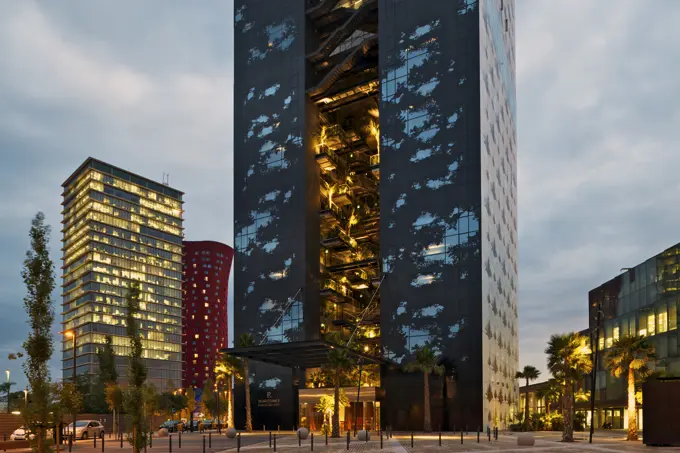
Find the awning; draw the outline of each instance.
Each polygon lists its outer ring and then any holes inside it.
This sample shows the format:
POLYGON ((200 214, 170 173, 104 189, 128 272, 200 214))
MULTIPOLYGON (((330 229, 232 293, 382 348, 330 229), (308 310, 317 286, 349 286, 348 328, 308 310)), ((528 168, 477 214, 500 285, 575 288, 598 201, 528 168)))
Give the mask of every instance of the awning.
POLYGON ((323 366, 327 363, 328 352, 332 349, 344 349, 348 351, 348 355, 357 361, 362 359, 363 364, 385 364, 390 363, 383 358, 367 355, 345 347, 321 340, 264 344, 260 346, 230 348, 222 349, 220 352, 247 359, 292 368, 315 368, 323 366))

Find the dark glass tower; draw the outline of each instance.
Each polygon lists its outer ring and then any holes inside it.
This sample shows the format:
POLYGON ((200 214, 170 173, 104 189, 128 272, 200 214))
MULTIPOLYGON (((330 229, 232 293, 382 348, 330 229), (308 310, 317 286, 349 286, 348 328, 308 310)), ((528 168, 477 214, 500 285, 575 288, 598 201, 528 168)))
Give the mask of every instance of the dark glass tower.
POLYGON ((235 337, 250 332, 259 347, 233 352, 267 362, 250 367, 254 425, 308 425, 317 430, 322 420, 312 407, 327 383, 313 366, 311 343, 329 337, 354 340, 365 364, 361 395, 356 395, 359 373, 344 382, 351 404, 340 415, 345 427, 391 425, 396 429, 419 429, 423 423, 423 376, 401 371, 419 347, 430 346, 441 359, 445 375, 430 377, 433 428, 502 426, 509 422, 518 397, 514 377, 517 366, 517 263, 514 2, 505 0, 459 0, 427 2, 412 0, 297 0, 293 1, 237 0, 235 15, 235 232, 235 337))

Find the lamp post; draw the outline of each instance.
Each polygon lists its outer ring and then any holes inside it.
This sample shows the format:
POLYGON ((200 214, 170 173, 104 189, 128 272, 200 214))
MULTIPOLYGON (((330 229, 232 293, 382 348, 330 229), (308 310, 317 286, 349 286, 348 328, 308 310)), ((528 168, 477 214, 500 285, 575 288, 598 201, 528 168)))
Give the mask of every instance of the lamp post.
MULTIPOLYGON (((601 317, 602 313, 602 303, 601 297, 596 306, 597 311, 596 318, 595 334, 593 344, 591 347, 593 354, 593 364, 591 376, 590 408, 591 417, 589 435, 589 442, 591 445, 594 432, 594 423, 595 421, 594 416, 595 394, 596 380, 598 364, 598 355, 601 317)), ((591 333, 591 342, 594 336, 591 333)))
POLYGON ((29 390, 28 392, 28 387, 26 387, 24 391, 25 397, 25 404, 26 408, 28 404, 28 396, 29 390))
MULTIPOLYGON (((77 348, 76 350, 77 342, 76 344, 77 335, 75 329, 74 329, 63 332, 67 338, 72 338, 73 342, 73 363, 72 378, 72 382, 75 389, 76 383, 76 364, 77 348)), ((73 435, 73 439, 75 442, 76 426, 76 416, 77 416, 74 412, 72 415, 73 432, 72 430, 73 435)))
POLYGON ((11 411, 10 406, 10 389, 11 385, 10 376, 10 370, 6 368, 7 380, 7 411, 8 415, 11 411))

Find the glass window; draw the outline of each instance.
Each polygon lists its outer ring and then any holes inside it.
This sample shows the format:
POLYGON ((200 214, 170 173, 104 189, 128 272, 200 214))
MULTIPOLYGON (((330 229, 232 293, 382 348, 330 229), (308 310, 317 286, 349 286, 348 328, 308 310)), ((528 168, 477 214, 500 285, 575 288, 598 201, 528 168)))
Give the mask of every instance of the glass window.
POLYGON ((639 323, 638 334, 642 336, 646 336, 648 332, 647 331, 647 318, 645 314, 640 314, 639 319, 639 323))
POLYGON ((673 330, 677 329, 677 307, 676 302, 673 302, 669 304, 668 315, 668 330, 673 330))
POLYGON ((664 303, 657 307, 657 333, 663 333, 668 330, 667 317, 667 305, 664 303))
POLYGON ((655 313, 651 312, 647 314, 647 332, 649 336, 652 336, 656 334, 656 331, 655 326, 656 328, 655 319, 655 313))
POLYGON ((618 325, 615 325, 613 328, 613 341, 617 341, 619 338, 620 333, 620 329, 618 325))
POLYGON ((678 345, 677 343, 678 339, 676 334, 670 334, 667 339, 668 347, 668 355, 672 357, 674 357, 678 356, 678 345))

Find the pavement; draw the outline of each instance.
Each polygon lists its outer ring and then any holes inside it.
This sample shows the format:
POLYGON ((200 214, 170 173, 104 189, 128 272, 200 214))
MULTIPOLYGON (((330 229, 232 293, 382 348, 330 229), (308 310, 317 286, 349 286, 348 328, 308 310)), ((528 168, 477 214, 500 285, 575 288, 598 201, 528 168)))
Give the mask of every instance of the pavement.
MULTIPOLYGON (((305 440, 299 441, 293 432, 278 432, 276 436, 276 452, 292 453, 310 451, 332 453, 382 451, 386 453, 480 452, 500 451, 509 453, 527 450, 543 453, 593 452, 598 453, 629 453, 648 451, 652 447, 647 447, 641 442, 625 442, 625 434, 616 432, 596 433, 592 444, 588 444, 587 433, 575 433, 575 443, 560 443, 561 432, 539 432, 533 433, 536 439, 535 447, 517 447, 517 433, 500 433, 498 441, 481 435, 478 443, 476 433, 464 434, 462 444, 460 433, 443 433, 440 447, 438 434, 415 434, 411 448, 411 433, 395 433, 392 438, 383 437, 382 447, 378 433, 371 433, 371 441, 362 443, 355 438, 351 438, 348 450, 345 436, 339 439, 328 439, 328 446, 324 435, 315 432, 313 450, 311 436, 305 440)), ((203 433, 184 433, 182 437, 182 444, 180 449, 178 434, 172 434, 172 451, 169 438, 154 438, 153 448, 147 448, 147 453, 203 453, 203 433)), ((275 450, 269 446, 269 434, 260 432, 241 434, 241 451, 245 453, 271 453, 275 450)), ((237 450, 237 439, 229 439, 223 434, 212 433, 210 443, 206 434, 205 453, 231 453, 237 450)), ((82 453, 98 453, 102 451, 100 440, 94 449, 92 441, 79 441, 73 448, 73 452, 82 453)), ((131 453, 131 447, 125 443, 120 449, 120 443, 106 439, 104 452, 131 453)), ((680 448, 665 447, 662 452, 680 452, 680 448)))

